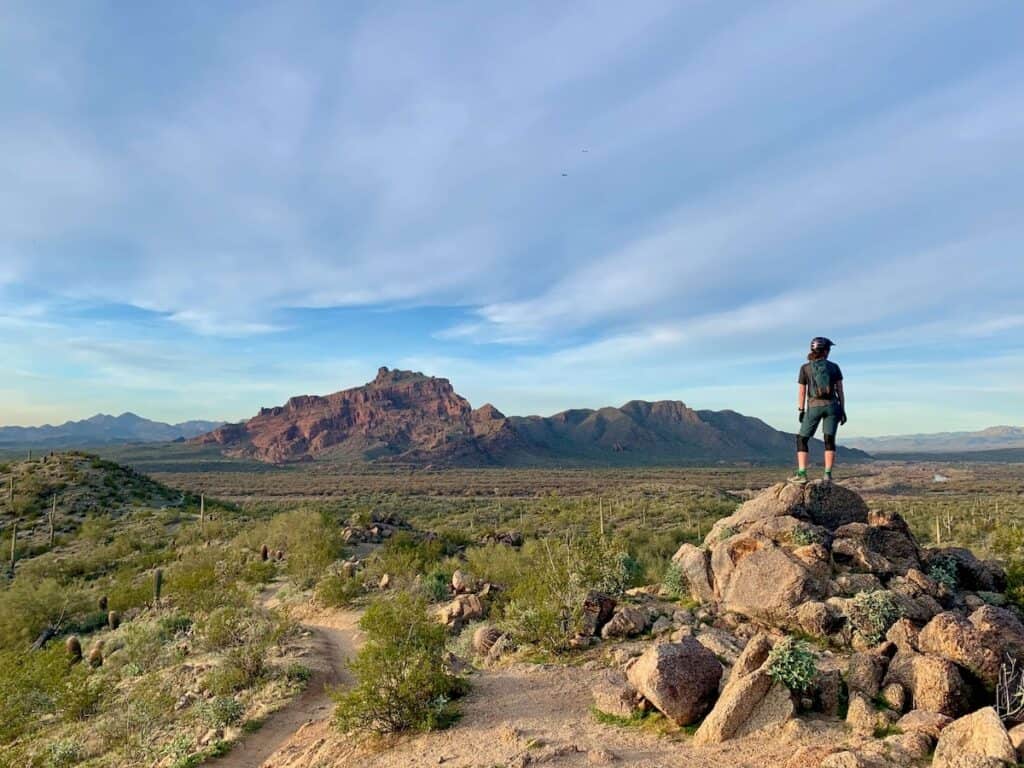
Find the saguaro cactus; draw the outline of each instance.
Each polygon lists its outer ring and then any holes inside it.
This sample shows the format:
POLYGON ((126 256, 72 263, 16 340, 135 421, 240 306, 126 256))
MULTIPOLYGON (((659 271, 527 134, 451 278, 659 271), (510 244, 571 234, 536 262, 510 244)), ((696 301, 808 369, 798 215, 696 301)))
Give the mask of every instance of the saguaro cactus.
POLYGON ((154 588, 153 592, 154 596, 154 602, 159 602, 161 598, 163 579, 163 570, 158 568, 154 574, 154 588))
POLYGON ((54 544, 55 536, 55 522, 57 498, 56 494, 54 494, 48 519, 49 525, 49 546, 52 548, 54 544))
POLYGON ((17 519, 12 521, 11 537, 10 558, 9 569, 11 574, 13 575, 15 570, 16 560, 17 525, 18 523, 17 519))

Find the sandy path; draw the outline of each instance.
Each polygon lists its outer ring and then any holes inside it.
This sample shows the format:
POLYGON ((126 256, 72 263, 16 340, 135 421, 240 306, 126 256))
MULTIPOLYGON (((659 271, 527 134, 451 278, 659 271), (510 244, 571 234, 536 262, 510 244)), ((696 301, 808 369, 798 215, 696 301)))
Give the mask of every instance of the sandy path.
MULTIPOLYGON (((682 738, 663 737, 637 729, 598 724, 590 712, 592 686, 600 672, 576 667, 549 667, 519 664, 472 676, 473 690, 463 703, 464 718, 448 731, 400 737, 374 747, 362 747, 334 731, 328 722, 315 722, 304 726, 264 765, 276 768, 423 768, 440 765, 456 768, 520 768, 524 766, 547 765, 569 768, 609 764, 619 768, 781 768, 797 747, 776 738, 751 737, 713 747, 693 748, 682 738)), ((828 743, 843 738, 841 723, 800 739, 799 744, 828 743)))
MULTIPOLYGON (((349 677, 344 662, 357 651, 359 642, 357 625, 359 614, 349 611, 335 611, 329 613, 315 614, 305 619, 301 625, 311 633, 308 655, 302 661, 314 671, 305 690, 283 708, 269 715, 260 730, 241 739, 226 756, 208 762, 217 768, 256 768, 263 765, 272 765, 266 760, 291 739, 303 726, 313 723, 328 723, 333 707, 328 691, 330 687, 345 683, 349 677)), ((278 584, 270 588, 260 596, 259 603, 268 608, 275 606, 278 584)))

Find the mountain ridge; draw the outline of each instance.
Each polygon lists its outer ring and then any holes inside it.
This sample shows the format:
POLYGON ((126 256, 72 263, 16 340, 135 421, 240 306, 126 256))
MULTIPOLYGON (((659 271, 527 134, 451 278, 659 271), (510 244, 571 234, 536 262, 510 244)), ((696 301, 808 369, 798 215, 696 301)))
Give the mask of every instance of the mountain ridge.
MULTIPOLYGON (((279 463, 327 458, 437 466, 583 466, 734 462, 793 462, 794 438, 756 419, 731 411, 696 411, 680 401, 629 401, 619 408, 571 409, 548 416, 506 416, 490 403, 475 409, 455 391, 448 379, 381 367, 373 382, 322 396, 306 395, 292 397, 282 406, 263 408, 248 421, 222 426, 192 440, 196 444, 216 444, 228 455, 279 463)), ((864 452, 841 449, 845 460, 870 458, 864 452)), ((823 446, 816 440, 813 450, 820 453, 823 446)))
POLYGON ((199 420, 191 420, 173 424, 151 420, 128 411, 116 416, 101 413, 76 421, 70 420, 58 425, 45 424, 40 426, 10 426, 0 427, 0 447, 22 446, 44 448, 59 448, 135 442, 167 442, 196 437, 220 426, 223 422, 199 420))
POLYGON ((1024 427, 1005 425, 998 425, 975 431, 957 431, 858 438, 848 438, 846 444, 873 453, 960 453, 1024 448, 1024 427))

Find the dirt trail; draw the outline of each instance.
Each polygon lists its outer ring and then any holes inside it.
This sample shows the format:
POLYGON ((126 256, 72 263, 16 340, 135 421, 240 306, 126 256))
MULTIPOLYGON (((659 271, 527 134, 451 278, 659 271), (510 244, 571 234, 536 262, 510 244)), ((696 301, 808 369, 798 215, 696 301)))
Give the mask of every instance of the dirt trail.
MULTIPOLYGON (((351 611, 334 611, 314 614, 303 619, 302 626, 311 632, 309 651, 303 662, 314 671, 305 690, 282 709, 269 715, 260 730, 241 739, 228 754, 209 763, 212 768, 257 768, 266 764, 267 759, 291 739, 306 724, 322 722, 326 725, 332 710, 332 702, 327 691, 329 687, 345 683, 348 676, 344 662, 357 651, 359 641, 357 623, 360 615, 351 611)), ((259 602, 263 607, 272 608, 277 604, 276 594, 281 585, 275 585, 260 596, 259 602)))

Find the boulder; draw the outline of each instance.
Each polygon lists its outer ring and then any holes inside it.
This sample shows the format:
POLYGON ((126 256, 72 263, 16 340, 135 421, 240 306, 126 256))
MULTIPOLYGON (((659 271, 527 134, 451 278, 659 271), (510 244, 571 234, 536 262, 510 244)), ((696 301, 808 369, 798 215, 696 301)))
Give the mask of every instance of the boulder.
POLYGON ((956 720, 942 730, 938 739, 932 764, 933 768, 971 768, 975 766, 1011 766, 1017 763, 1017 754, 1004 726, 993 708, 986 707, 956 720))
POLYGON ((954 662, 976 676, 990 689, 994 687, 998 679, 1001 660, 1000 654, 986 645, 985 638, 975 625, 959 614, 951 612, 937 614, 921 631, 918 638, 918 646, 922 652, 936 655, 954 662))
POLYGON ((452 589, 457 594, 461 594, 473 591, 476 586, 476 581, 471 575, 457 568, 452 575, 452 589))
POLYGON ((808 568, 783 548, 765 537, 755 534, 739 534, 715 545, 712 550, 711 563, 714 579, 714 587, 722 609, 748 617, 773 623, 789 623, 795 610, 804 602, 824 597, 825 583, 814 576, 808 568))
POLYGON ((718 693, 719 682, 723 672, 722 666, 712 653, 690 636, 677 643, 662 643, 650 646, 628 670, 628 680, 644 697, 660 711, 679 725, 689 725, 699 720, 710 710, 718 693))
POLYGON ((809 601, 802 604, 796 609, 795 619, 798 628, 810 636, 825 639, 840 629, 843 619, 834 612, 826 603, 818 601, 809 601))
POLYGON ((637 607, 628 605, 620 607, 603 627, 600 634, 604 638, 618 638, 633 637, 642 633, 648 628, 650 621, 650 616, 647 611, 637 607))
POLYGON ((730 634, 724 630, 712 627, 706 629, 695 635, 696 639, 716 656, 719 660, 731 665, 735 664, 742 650, 736 639, 730 634))
POLYGON ((841 709, 844 695, 844 690, 842 677, 838 669, 819 670, 818 677, 815 686, 815 707, 824 714, 833 717, 837 717, 841 709))
POLYGON ((857 751, 845 750, 831 754, 823 759, 819 764, 820 768, 888 768, 891 764, 882 759, 867 755, 857 751))
POLYGON ((837 746, 820 745, 822 746, 802 746, 797 749, 785 764, 784 768, 814 768, 821 765, 823 760, 827 757, 840 751, 837 746))
POLYGON ((671 559, 677 565, 688 583, 691 598, 702 604, 709 604, 714 602, 714 593, 711 583, 709 553, 706 549, 699 548, 689 543, 683 543, 671 559))
POLYGON ((906 732, 908 733, 895 734, 885 737, 884 742, 893 750, 905 756, 905 763, 910 764, 928 757, 934 745, 934 739, 921 732, 906 732))
POLYGON ((918 645, 919 630, 914 624, 905 618, 901 618, 894 623, 889 629, 886 634, 886 640, 894 644, 899 651, 904 651, 915 652, 919 650, 918 645))
POLYGON ((740 530, 757 521, 771 518, 789 516, 832 530, 849 523, 867 521, 868 515, 867 507, 862 498, 854 492, 835 484, 824 485, 813 483, 802 486, 779 482, 743 504, 730 516, 716 522, 705 541, 707 545, 722 538, 722 532, 730 528, 740 530))
POLYGON ((892 682, 885 686, 880 692, 881 699, 893 712, 902 713, 906 710, 908 695, 906 690, 900 683, 892 682))
POLYGON ((834 596, 840 596, 851 597, 861 592, 871 592, 883 589, 882 583, 878 577, 869 573, 842 573, 836 575, 830 586, 829 595, 834 596))
POLYGON ((896 726, 904 732, 919 732, 927 735, 934 740, 938 739, 941 731, 953 721, 951 717, 938 713, 917 709, 907 713, 897 721, 896 726))
POLYGON ((879 712, 874 706, 870 698, 860 691, 852 691, 850 695, 846 723, 855 733, 866 736, 872 736, 880 724, 879 712))
POLYGON ((967 711, 969 704, 969 690, 956 665, 949 660, 931 655, 899 651, 890 662, 883 684, 900 683, 909 694, 911 708, 941 713, 950 717, 957 717, 967 711))
POLYGON ((761 668, 742 676, 733 675, 723 690, 717 702, 694 735, 693 744, 697 746, 720 743, 724 741, 779 727, 793 716, 794 707, 790 693, 785 687, 773 681, 765 669, 761 668))
POLYGON ((1019 761, 1024 761, 1024 722, 1009 729, 1008 735, 1012 744, 1017 752, 1019 761))
POLYGON ((594 636, 599 634, 603 628, 613 616, 616 602, 613 598, 599 592, 591 590, 585 597, 583 604, 582 633, 588 636, 594 636))
POLYGON ((1009 610, 989 605, 983 605, 970 614, 969 620, 981 636, 983 642, 1002 659, 1007 655, 1024 660, 1024 625, 1018 617, 1009 610))
POLYGON ((733 666, 730 679, 741 677, 751 673, 763 665, 772 649, 773 643, 767 634, 763 632, 758 632, 746 644, 733 666))
POLYGON ((640 708, 641 698, 636 689, 631 685, 622 671, 614 669, 604 671, 592 688, 594 706, 598 711, 619 717, 628 718, 634 715, 640 708))
POLYGON ((947 548, 931 549, 926 552, 926 559, 929 563, 937 559, 946 559, 951 560, 955 563, 958 589, 972 591, 1005 592, 1007 584, 1005 572, 999 564, 994 561, 981 561, 968 549, 956 547, 947 548))
POLYGON ((888 659, 879 654, 868 652, 859 652, 851 656, 847 672, 847 685, 850 691, 862 693, 870 700, 879 694, 888 664, 888 659))

